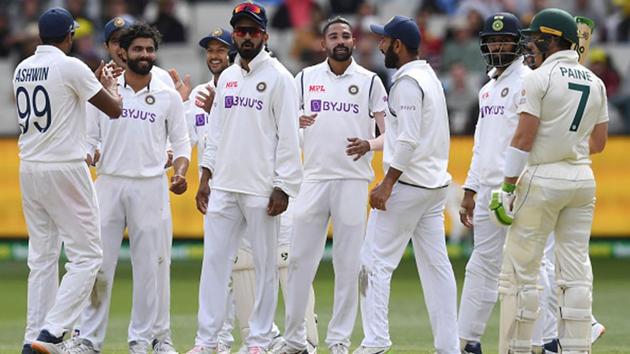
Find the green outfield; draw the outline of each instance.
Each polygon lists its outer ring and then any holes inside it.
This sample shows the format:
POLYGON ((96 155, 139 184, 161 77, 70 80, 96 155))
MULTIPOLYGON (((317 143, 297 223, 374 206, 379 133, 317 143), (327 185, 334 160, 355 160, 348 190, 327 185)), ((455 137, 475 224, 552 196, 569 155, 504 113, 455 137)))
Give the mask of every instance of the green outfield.
MULTIPOLYGON (((630 260, 594 259, 595 289, 593 309, 596 316, 608 329, 607 333, 593 348, 593 353, 630 353, 630 302, 627 297, 630 292, 630 260)), ((392 339, 394 343, 393 353, 433 353, 431 332, 413 260, 405 260, 394 276, 391 299, 390 324, 392 339)), ((25 316, 27 268, 25 262, 0 262, 0 353, 18 353, 21 346, 25 316)), ((200 261, 176 261, 172 268, 172 319, 173 337, 179 352, 185 352, 193 343, 196 327, 197 295, 200 261)), ((129 261, 120 264, 116 278, 108 333, 104 353, 126 353, 126 334, 131 302, 131 275, 129 261)), ((332 303, 332 265, 327 261, 321 267, 315 284, 319 321, 320 337, 324 338, 332 303)), ((498 326, 498 312, 495 308, 484 339, 484 353, 496 353, 498 326)), ((458 260, 453 263, 460 290, 464 272, 464 260, 458 260)), ((357 322, 353 336, 353 348, 358 345, 362 335, 360 321, 357 322)), ((281 303, 277 317, 278 323, 282 327, 283 312, 281 303)), ((320 353, 328 353, 322 340, 320 353)))

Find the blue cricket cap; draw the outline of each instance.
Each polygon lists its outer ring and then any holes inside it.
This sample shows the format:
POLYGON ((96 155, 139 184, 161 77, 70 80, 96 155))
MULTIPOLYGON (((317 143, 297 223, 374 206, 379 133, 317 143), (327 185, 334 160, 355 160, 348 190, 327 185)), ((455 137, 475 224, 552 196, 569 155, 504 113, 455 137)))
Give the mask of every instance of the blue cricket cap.
POLYGON ((420 31, 415 21, 410 18, 402 16, 395 16, 384 25, 370 25, 371 31, 377 34, 395 39, 400 39, 409 49, 418 49, 420 45, 421 39, 420 31))
POLYGON ((112 34, 117 30, 129 28, 135 21, 132 17, 128 15, 120 16, 113 18, 105 24, 103 33, 104 37, 104 42, 108 42, 112 34))
POLYGON ((40 37, 45 38, 61 37, 79 28, 79 24, 74 19, 72 15, 66 10, 60 7, 57 7, 46 10, 39 18, 38 25, 40 37))
POLYGON ((201 47, 205 49, 211 40, 216 40, 226 45, 231 48, 233 44, 232 39, 232 32, 223 28, 216 28, 208 35, 204 37, 198 42, 201 47))

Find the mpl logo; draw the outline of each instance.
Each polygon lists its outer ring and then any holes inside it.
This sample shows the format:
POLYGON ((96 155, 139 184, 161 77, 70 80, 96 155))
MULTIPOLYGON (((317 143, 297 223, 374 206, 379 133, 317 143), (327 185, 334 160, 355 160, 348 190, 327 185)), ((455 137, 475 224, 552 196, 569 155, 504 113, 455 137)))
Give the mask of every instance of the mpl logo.
POLYGON ((325 87, 324 85, 309 85, 309 92, 326 92, 325 87))
POLYGON ((226 88, 234 88, 238 87, 238 82, 236 81, 230 81, 226 83, 226 88))

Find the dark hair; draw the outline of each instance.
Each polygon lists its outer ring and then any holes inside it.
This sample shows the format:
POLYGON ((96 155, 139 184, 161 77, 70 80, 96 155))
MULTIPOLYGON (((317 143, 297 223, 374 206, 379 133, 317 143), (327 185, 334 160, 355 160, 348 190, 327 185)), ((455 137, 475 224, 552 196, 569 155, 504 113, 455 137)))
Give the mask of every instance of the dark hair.
POLYGON ((119 44, 122 49, 128 50, 133 40, 137 38, 151 38, 154 42, 155 48, 157 51, 160 41, 161 43, 162 36, 158 30, 151 26, 145 23, 136 23, 126 29, 123 29, 121 34, 119 38, 119 44))
POLYGON ((351 30, 352 30, 352 26, 348 20, 343 17, 339 16, 337 16, 327 20, 322 29, 322 35, 325 35, 327 31, 331 25, 339 23, 347 25, 350 29, 351 30))
POLYGON ((57 45, 63 42, 66 38, 68 34, 69 33, 67 33, 62 36, 52 37, 40 37, 42 44, 47 45, 57 45))

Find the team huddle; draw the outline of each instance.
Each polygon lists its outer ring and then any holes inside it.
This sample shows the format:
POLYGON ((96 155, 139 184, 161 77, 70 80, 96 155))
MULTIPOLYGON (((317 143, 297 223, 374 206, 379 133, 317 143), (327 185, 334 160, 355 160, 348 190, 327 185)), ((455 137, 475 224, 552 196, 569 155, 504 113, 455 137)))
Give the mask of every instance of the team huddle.
POLYGON ((472 162, 465 182, 459 220, 474 231, 474 249, 467 266, 458 313, 456 281, 445 245, 444 209, 451 177, 447 170, 449 155, 449 125, 443 86, 430 65, 419 57, 421 33, 413 19, 397 15, 383 25, 371 25, 371 30, 382 37, 378 46, 387 68, 396 69, 388 94, 380 78, 354 61, 352 25, 340 16, 326 21, 321 45, 328 59, 293 76, 265 47, 269 38, 265 7, 249 2, 236 5, 229 22, 233 30, 217 28, 198 42, 205 51, 211 81, 192 88, 189 76, 154 66, 161 35, 152 26, 119 16, 105 24, 105 46, 112 60, 92 72, 81 61, 68 56, 77 24, 66 10, 53 7, 38 19, 42 46, 17 66, 13 80, 20 128, 20 179, 23 207, 29 235, 27 324, 22 353, 103 353, 116 265, 125 229, 129 234, 133 280, 132 308, 128 334, 129 353, 176 353, 170 331, 170 270, 172 227, 169 193, 185 194, 191 149, 198 147, 200 180, 195 199, 197 208, 204 216, 204 250, 198 298, 197 333, 189 354, 231 354, 236 323, 244 342, 238 353, 311 354, 321 350, 317 328, 313 282, 324 251, 329 221, 333 223, 334 304, 324 343, 331 354, 349 354, 351 335, 360 310, 364 338, 353 354, 379 354, 391 351, 388 313, 391 277, 411 239, 437 354, 482 353, 481 340, 494 305, 500 299, 499 353, 587 353, 605 329, 591 315, 592 273, 588 247, 595 200, 595 182, 588 156, 604 151, 608 122, 605 88, 601 80, 579 62, 577 20, 561 9, 540 11, 526 29, 512 13, 497 13, 488 18, 480 35, 480 50, 489 68, 489 81, 479 92, 480 115, 476 127, 472 162), (373 151, 383 150, 384 179, 370 191, 373 151), (279 289, 285 300, 284 334, 274 323, 279 289), (67 257, 66 274, 58 281, 58 260, 63 246, 67 257), (93 183, 87 165, 96 166, 97 179, 93 183))

